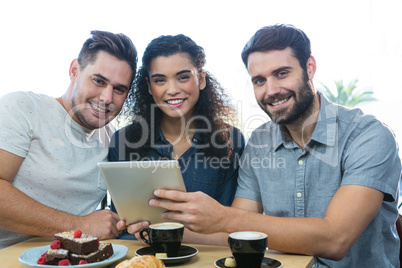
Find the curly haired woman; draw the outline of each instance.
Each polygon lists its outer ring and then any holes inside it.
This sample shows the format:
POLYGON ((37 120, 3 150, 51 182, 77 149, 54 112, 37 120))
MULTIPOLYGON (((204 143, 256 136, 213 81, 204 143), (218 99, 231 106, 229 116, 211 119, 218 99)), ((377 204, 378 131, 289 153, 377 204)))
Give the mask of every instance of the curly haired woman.
POLYGON ((181 34, 174 36, 161 36, 155 39, 147 46, 142 59, 142 64, 134 82, 134 90, 128 97, 125 114, 131 120, 131 124, 117 131, 112 138, 109 154, 109 161, 123 161, 177 159, 180 165, 185 185, 188 192, 201 191, 209 195, 222 204, 230 206, 234 198, 237 185, 238 167, 238 162, 244 147, 244 137, 238 129, 226 123, 233 120, 234 112, 223 89, 211 74, 203 69, 206 62, 204 50, 188 37, 181 34))

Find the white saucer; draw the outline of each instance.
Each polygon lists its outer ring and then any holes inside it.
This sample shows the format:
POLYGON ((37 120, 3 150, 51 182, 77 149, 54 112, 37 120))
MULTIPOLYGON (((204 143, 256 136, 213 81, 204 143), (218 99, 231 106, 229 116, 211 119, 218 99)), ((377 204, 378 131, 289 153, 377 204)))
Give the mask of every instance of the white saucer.
MULTIPOLYGON (((179 250, 178 255, 177 257, 159 258, 166 264, 173 264, 185 262, 189 261, 191 258, 198 254, 198 249, 195 248, 190 246, 182 245, 181 246, 179 250)), ((148 255, 155 255, 155 251, 149 246, 138 249, 135 253, 137 256, 148 255)))
MULTIPOLYGON (((266 257, 265 256, 262 262, 261 267, 262 268, 279 268, 283 267, 283 263, 278 260, 272 258, 266 257)), ((226 266, 224 264, 226 258, 233 258, 232 256, 228 256, 228 257, 221 258, 217 260, 216 260, 214 264, 216 268, 226 268, 226 266)))

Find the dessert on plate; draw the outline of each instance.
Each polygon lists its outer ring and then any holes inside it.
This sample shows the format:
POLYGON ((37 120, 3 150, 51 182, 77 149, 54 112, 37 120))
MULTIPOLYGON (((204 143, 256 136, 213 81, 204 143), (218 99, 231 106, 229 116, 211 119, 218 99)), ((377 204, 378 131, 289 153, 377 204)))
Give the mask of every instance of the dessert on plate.
POLYGON ((51 265, 68 266, 69 264, 76 265, 98 262, 108 259, 114 254, 112 244, 98 239, 98 238, 84 234, 79 230, 75 231, 69 231, 58 233, 54 235, 54 241, 52 242, 48 251, 41 255, 37 262, 38 264, 51 265))

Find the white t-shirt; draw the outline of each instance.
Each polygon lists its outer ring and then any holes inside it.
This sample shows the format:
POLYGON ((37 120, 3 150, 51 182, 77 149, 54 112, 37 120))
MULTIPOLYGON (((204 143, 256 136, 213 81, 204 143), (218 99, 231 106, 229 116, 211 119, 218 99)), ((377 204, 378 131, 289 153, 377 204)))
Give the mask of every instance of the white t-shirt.
MULTIPOLYGON (((106 187, 100 175, 97 165, 99 161, 106 161, 110 137, 115 129, 110 125, 91 131, 81 126, 72 119, 61 105, 54 98, 44 95, 28 92, 16 92, 3 96, 0 100, 0 149, 7 151, 24 158, 21 166, 12 184, 18 189, 34 199, 47 206, 75 215, 87 215, 95 210, 106 193, 106 187)), ((31 237, 27 235, 13 232, 0 228, 0 249, 31 237)))

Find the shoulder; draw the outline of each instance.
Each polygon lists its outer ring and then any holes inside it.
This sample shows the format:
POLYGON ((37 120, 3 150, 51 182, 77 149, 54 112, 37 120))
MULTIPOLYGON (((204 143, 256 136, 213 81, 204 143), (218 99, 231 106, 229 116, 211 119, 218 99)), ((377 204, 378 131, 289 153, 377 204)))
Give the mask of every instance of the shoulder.
POLYGON ((399 163, 398 150, 398 146, 395 135, 392 129, 374 116, 369 114, 364 114, 360 109, 353 109, 347 111, 339 116, 339 141, 344 141, 344 148, 343 157, 349 160, 349 163, 357 163, 363 165, 369 165, 373 166, 388 165, 391 167, 397 158, 399 163))
POLYGON ((0 98, 0 101, 5 104, 16 104, 18 103, 23 104, 27 102, 30 103, 34 102, 35 100, 37 101, 40 96, 41 95, 32 92, 28 92, 18 91, 16 92, 8 93, 0 98))
POLYGON ((137 140, 142 138, 142 132, 141 127, 138 123, 134 123, 123 127, 117 130, 115 130, 111 138, 111 142, 110 146, 114 147, 116 146, 120 143, 134 142, 138 142, 139 141, 137 140))
POLYGON ((321 99, 322 101, 321 105, 322 105, 320 113, 323 113, 324 119, 332 118, 336 118, 337 123, 341 129, 341 130, 345 129, 346 130, 363 129, 367 128, 371 126, 380 126, 382 129, 383 123, 379 120, 373 115, 365 113, 359 108, 351 108, 341 105, 333 103, 327 99, 322 97, 321 99))
POLYGON ((395 139, 395 135, 392 129, 373 115, 364 113, 359 109, 349 109, 344 107, 339 110, 338 121, 340 125, 340 130, 348 133, 348 138, 352 141, 358 138, 368 140, 377 140, 382 141, 391 139, 393 142, 395 139))
POLYGON ((125 133, 126 133, 127 126, 126 126, 124 127, 123 127, 119 129, 114 131, 111 137, 111 142, 110 146, 112 146, 114 144, 118 144, 120 139, 125 137, 125 133))
POLYGON ((34 109, 40 109, 42 108, 48 111, 50 107, 56 104, 57 102, 54 98, 44 94, 40 94, 32 92, 26 91, 27 92, 21 91, 9 93, 1 97, 0 100, 1 106, 18 107, 23 110, 27 109, 31 111, 34 109))
POLYGON ((14 118, 14 120, 24 120, 32 121, 36 117, 41 117, 45 115, 49 115, 52 114, 47 111, 54 105, 50 101, 57 102, 55 99, 48 96, 35 93, 31 92, 24 92, 20 91, 18 92, 13 92, 5 95, 0 98, 0 109, 3 116, 11 118, 14 118))

